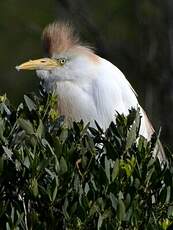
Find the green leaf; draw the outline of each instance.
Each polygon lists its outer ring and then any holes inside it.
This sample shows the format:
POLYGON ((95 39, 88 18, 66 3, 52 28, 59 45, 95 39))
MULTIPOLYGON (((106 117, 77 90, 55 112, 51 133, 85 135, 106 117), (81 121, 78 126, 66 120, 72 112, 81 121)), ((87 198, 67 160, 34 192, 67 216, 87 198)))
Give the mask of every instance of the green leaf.
POLYGON ((78 174, 76 175, 75 176, 74 181, 74 185, 73 185, 76 192, 79 192, 80 184, 80 179, 78 174))
POLYGON ((69 217, 67 210, 68 205, 69 207, 68 199, 66 198, 64 203, 62 207, 62 209, 64 216, 68 221, 69 217))
POLYGON ((24 95, 24 99, 27 106, 30 112, 33 110, 36 110, 36 106, 34 102, 26 95, 24 95))
POLYGON ((132 168, 130 163, 126 163, 124 160, 120 160, 120 168, 124 170, 125 170, 127 177, 130 177, 132 173, 133 169, 134 168, 132 168))
POLYGON ((39 137, 41 139, 44 135, 44 126, 42 121, 40 118, 39 123, 39 125, 36 132, 37 137, 39 137))
POLYGON ((59 139, 63 142, 67 139, 68 135, 68 130, 67 129, 63 129, 59 137, 59 139))
POLYGON ((103 218, 101 214, 100 213, 98 220, 97 226, 97 230, 100 230, 103 222, 103 218))
MULTIPOLYGON (((19 226, 22 222, 24 217, 24 213, 19 213, 17 210, 17 214, 18 218, 15 224, 17 226, 19 226)), ((17 228, 16 227, 16 229, 17 229, 17 228)), ((19 227, 19 229, 20 229, 20 228, 19 227)))
POLYGON ((11 230, 11 229, 8 221, 6 224, 6 230, 11 230))
POLYGON ((14 207, 12 207, 11 212, 11 218, 13 224, 14 222, 15 215, 15 211, 14 207))
POLYGON ((132 127, 130 129, 127 134, 126 145, 126 152, 130 147, 131 149, 132 144, 135 143, 136 139, 137 131, 136 123, 133 123, 132 127))
POLYGON ((13 152, 9 149, 7 147, 3 146, 3 149, 5 153, 10 160, 12 160, 13 152))
POLYGON ((112 193, 110 193, 110 198, 112 205, 112 206, 116 212, 117 209, 118 201, 114 194, 112 193))
POLYGON ((137 178, 135 178, 134 185, 135 188, 138 189, 139 189, 140 185, 140 180, 137 178))
POLYGON ((28 156, 26 156, 23 163, 29 170, 30 167, 30 161, 28 156))
POLYGON ((110 160, 107 159, 107 157, 105 157, 105 171, 107 178, 110 184, 110 160))
POLYGON ((4 136, 5 126, 5 122, 1 117, 0 120, 0 138, 5 144, 7 142, 6 138, 4 136))
POLYGON ((24 118, 19 118, 17 121, 19 125, 20 125, 23 130, 25 130, 26 134, 31 135, 33 135, 35 133, 34 130, 32 123, 28 120, 22 119, 24 118))
POLYGON ((58 189, 58 179, 56 178, 55 180, 53 193, 52 196, 52 202, 54 202, 56 198, 58 189))
POLYGON ((125 216, 125 207, 124 202, 120 199, 118 200, 117 215, 119 220, 122 221, 124 220, 125 216))
POLYGON ((93 139, 89 136, 87 136, 86 139, 86 146, 88 150, 93 154, 91 155, 95 155, 95 147, 93 139))
POLYGON ((167 188, 167 192, 166 201, 164 202, 169 203, 170 202, 171 194, 171 187, 169 185, 167 188))
POLYGON ((31 190, 34 196, 37 197, 38 193, 38 183, 36 178, 33 178, 31 181, 31 190))
POLYGON ((115 161, 112 173, 112 181, 114 181, 117 177, 119 173, 120 165, 119 159, 115 159, 117 160, 115 161))
POLYGON ((170 207, 169 205, 168 212, 168 217, 173 217, 173 205, 171 205, 170 207))
POLYGON ((130 205, 131 200, 131 196, 130 193, 127 193, 125 201, 125 205, 126 207, 130 205))
POLYGON ((62 174, 66 173, 67 171, 68 170, 66 161, 63 156, 60 158, 60 169, 62 174))
POLYGON ((52 201, 54 201, 56 197, 58 189, 57 186, 56 186, 53 192, 52 201))
POLYGON ((87 182, 85 185, 85 186, 84 190, 86 194, 90 191, 90 188, 87 182))

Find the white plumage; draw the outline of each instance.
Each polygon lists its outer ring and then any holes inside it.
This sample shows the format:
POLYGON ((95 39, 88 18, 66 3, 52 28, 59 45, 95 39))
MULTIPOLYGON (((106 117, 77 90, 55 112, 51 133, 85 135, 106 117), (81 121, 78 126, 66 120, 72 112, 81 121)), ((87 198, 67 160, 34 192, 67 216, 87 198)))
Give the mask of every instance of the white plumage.
MULTIPOLYGON (((81 57, 76 59, 74 66, 74 62, 68 65, 60 73, 60 78, 54 69, 50 75, 49 70, 37 70, 37 73, 41 78, 46 79, 47 89, 58 93, 58 111, 65 116, 67 124, 70 124, 74 121, 80 121, 82 118, 85 122, 89 122, 93 127, 95 119, 101 127, 105 129, 107 128, 112 120, 115 120, 116 112, 127 115, 132 107, 137 109, 139 105, 135 92, 120 70, 111 63, 104 59, 99 57, 98 63, 94 63, 87 57, 81 57), (71 78, 70 80, 68 75, 69 73, 74 72, 71 78), (53 79, 55 75, 57 79, 53 79), (88 66, 86 70, 85 65, 88 66)), ((142 109, 140 110, 142 118, 141 124, 140 133, 149 140, 153 131, 152 127, 142 109)))
POLYGON ((149 139, 154 131, 145 113, 138 103, 137 96, 135 92, 130 84, 120 70, 108 61, 98 56, 89 48, 82 45, 73 30, 73 28, 66 24, 62 23, 55 23, 50 25, 44 30, 43 37, 45 47, 51 58, 45 58, 27 62, 17 67, 19 69, 35 69, 38 76, 45 80, 47 89, 56 92, 58 96, 58 111, 63 115, 65 115, 66 122, 70 125, 74 121, 79 121, 83 118, 84 122, 89 122, 93 127, 95 119, 101 127, 105 129, 107 128, 112 120, 115 121, 116 112, 127 115, 132 107, 137 109, 139 106, 142 118, 141 123, 140 134, 149 139))

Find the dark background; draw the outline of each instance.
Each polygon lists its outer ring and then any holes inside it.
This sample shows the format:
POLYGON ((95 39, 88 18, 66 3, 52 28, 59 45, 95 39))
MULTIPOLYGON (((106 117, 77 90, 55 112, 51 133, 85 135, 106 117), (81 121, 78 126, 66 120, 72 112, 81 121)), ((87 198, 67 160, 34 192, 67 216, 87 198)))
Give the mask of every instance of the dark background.
POLYGON ((108 0, 107 1, 101 0, 48 0, 0 0, 0 76, 1 80, 0 89, 0 94, 6 93, 13 104, 17 104, 23 98, 23 94, 38 90, 37 89, 39 82, 34 72, 16 72, 15 66, 32 58, 38 58, 43 56, 42 47, 40 40, 42 29, 49 23, 57 19, 67 19, 74 22, 84 41, 88 41, 91 45, 95 46, 98 54, 114 63, 118 68, 122 70, 138 94, 139 101, 146 111, 152 121, 157 132, 162 126, 162 142, 173 149, 172 133, 173 123, 173 76, 172 72, 173 68, 173 0, 108 0))

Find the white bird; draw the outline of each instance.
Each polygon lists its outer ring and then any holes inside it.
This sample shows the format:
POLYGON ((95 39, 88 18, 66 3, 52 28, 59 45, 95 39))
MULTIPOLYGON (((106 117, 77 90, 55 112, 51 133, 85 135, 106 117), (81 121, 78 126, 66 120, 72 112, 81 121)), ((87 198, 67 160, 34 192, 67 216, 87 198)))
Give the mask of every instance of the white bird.
POLYGON ((137 109, 138 107, 140 108, 141 120, 140 134, 149 141, 154 130, 144 111, 137 100, 137 95, 128 81, 120 70, 110 62, 99 56, 90 48, 81 43, 72 26, 67 23, 57 22, 47 26, 43 32, 43 43, 49 58, 43 58, 26 62, 16 67, 19 70, 36 70, 38 76, 46 82, 47 90, 55 91, 58 96, 58 112, 66 117, 64 118, 69 126, 74 121, 79 121, 82 119, 85 123, 90 122, 91 126, 94 126, 95 119, 104 130, 109 127, 110 121, 115 121, 115 117, 116 113, 127 115, 132 107, 137 109))

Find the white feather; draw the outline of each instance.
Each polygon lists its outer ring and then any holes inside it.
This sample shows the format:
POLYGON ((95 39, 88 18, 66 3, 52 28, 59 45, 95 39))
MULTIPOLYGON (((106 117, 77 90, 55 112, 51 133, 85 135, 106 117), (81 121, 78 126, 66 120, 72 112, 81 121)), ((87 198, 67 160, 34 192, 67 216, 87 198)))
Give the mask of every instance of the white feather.
MULTIPOLYGON (((99 61, 96 63, 92 62, 88 56, 82 55, 76 57, 70 62, 63 67, 49 71, 38 70, 37 74, 46 80, 48 89, 54 90, 58 94, 59 110, 62 115, 65 115, 66 121, 69 125, 74 121, 79 121, 83 118, 84 122, 89 122, 93 127, 95 119, 101 127, 105 129, 108 127, 111 121, 115 121, 115 117, 117 112, 121 114, 127 115, 132 107, 137 109, 139 105, 136 94, 132 87, 120 70, 108 61, 102 58, 98 57, 99 61)), ((140 132, 145 138, 150 139, 153 130, 141 106, 141 116, 142 116, 140 132)))

